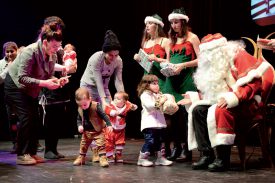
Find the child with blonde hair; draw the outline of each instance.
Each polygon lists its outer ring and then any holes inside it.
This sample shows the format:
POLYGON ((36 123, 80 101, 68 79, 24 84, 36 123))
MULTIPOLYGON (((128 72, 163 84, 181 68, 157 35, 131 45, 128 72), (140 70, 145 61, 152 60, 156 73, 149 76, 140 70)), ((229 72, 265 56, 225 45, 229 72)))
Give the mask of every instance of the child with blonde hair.
POLYGON ((161 95, 158 83, 158 79, 156 75, 148 74, 149 75, 144 75, 138 86, 137 91, 140 98, 142 107, 141 124, 141 130, 144 136, 145 142, 141 149, 138 160, 137 165, 145 166, 162 165, 172 165, 172 161, 167 160, 165 157, 165 153, 161 151, 162 132, 167 126, 163 113, 160 109, 163 104, 167 99, 166 97, 161 95), (155 152, 157 157, 155 163, 148 160, 150 152, 155 152))

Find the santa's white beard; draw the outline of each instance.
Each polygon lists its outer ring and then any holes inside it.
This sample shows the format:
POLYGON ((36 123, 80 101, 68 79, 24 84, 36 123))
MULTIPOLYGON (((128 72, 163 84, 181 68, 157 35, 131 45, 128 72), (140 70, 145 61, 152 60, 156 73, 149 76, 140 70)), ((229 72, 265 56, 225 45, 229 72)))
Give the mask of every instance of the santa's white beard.
POLYGON ((215 50, 209 51, 205 51, 201 52, 198 58, 198 67, 193 77, 194 77, 194 81, 197 87, 205 100, 209 100, 213 103, 217 103, 217 98, 221 93, 226 92, 229 90, 228 86, 225 80, 228 74, 228 71, 230 71, 230 66, 227 55, 223 55, 223 51, 219 50, 221 48, 216 48, 215 50))

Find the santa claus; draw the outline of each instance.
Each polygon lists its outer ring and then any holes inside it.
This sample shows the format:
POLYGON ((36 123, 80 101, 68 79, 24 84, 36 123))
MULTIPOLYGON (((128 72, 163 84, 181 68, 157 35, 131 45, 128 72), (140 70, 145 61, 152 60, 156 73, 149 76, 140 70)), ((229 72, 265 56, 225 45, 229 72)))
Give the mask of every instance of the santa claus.
POLYGON ((262 76, 267 73, 274 73, 265 71, 269 70, 273 71, 272 67, 267 61, 258 60, 244 50, 244 44, 240 41, 229 41, 219 33, 213 35, 209 34, 202 39, 200 46, 200 53, 198 59, 198 67, 194 75, 194 81, 200 93, 194 92, 187 92, 184 99, 177 103, 185 106, 189 112, 188 121, 188 138, 189 150, 198 148, 202 155, 198 162, 192 164, 192 169, 207 169, 211 171, 224 171, 228 169, 230 164, 230 156, 231 146, 234 142, 235 138, 234 128, 236 123, 243 119, 247 120, 253 117, 262 102, 262 97, 266 97, 263 85, 262 76), (216 148, 216 155, 215 157, 213 149, 216 148))

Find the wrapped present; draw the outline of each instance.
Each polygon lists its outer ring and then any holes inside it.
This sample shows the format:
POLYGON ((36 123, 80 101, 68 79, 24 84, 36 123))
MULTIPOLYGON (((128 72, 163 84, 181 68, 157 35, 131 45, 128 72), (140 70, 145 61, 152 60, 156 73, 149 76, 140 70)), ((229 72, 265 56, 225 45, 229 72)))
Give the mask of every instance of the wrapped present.
POLYGON ((174 113, 178 111, 179 107, 176 102, 174 96, 170 94, 164 94, 161 96, 166 96, 167 99, 160 108, 160 110, 164 113, 169 115, 173 115, 174 113))
POLYGON ((175 72, 177 68, 175 64, 164 62, 166 63, 161 63, 160 65, 162 69, 160 71, 164 76, 168 77, 178 74, 175 72))
POLYGON ((138 54, 141 60, 138 62, 148 73, 151 71, 153 65, 153 61, 150 61, 148 58, 148 54, 142 49, 140 49, 138 54))

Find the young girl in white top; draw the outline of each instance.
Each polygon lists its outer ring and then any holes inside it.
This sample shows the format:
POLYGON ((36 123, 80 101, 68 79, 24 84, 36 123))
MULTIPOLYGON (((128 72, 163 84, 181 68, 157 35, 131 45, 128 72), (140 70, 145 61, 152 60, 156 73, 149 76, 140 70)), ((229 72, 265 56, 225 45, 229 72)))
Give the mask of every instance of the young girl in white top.
POLYGON ((171 165, 172 161, 167 160, 164 156, 164 153, 161 152, 161 145, 162 129, 167 127, 164 115, 160 110, 160 106, 164 103, 167 98, 159 96, 162 96, 159 90, 158 79, 156 75, 147 74, 149 75, 144 75, 138 86, 137 91, 140 98, 142 107, 141 124, 141 130, 144 135, 145 142, 140 152, 138 160, 137 165, 146 166, 153 166, 154 163, 148 160, 148 156, 150 155, 150 152, 156 152, 157 158, 154 165, 171 165))

